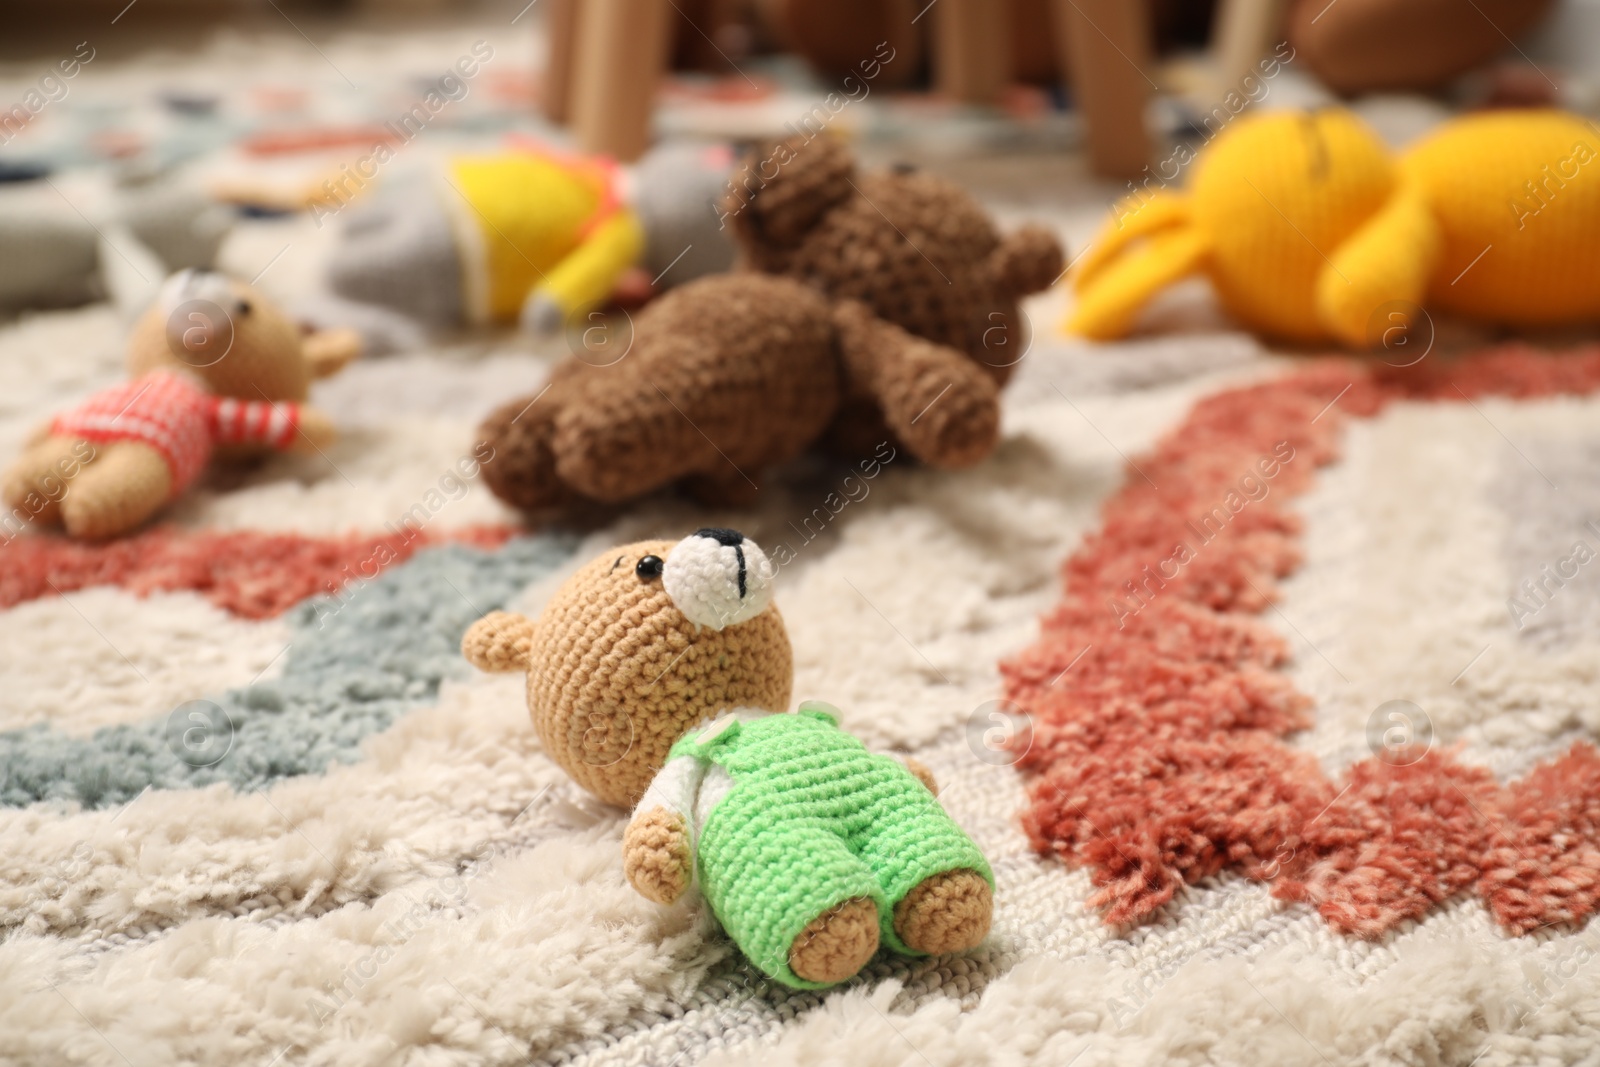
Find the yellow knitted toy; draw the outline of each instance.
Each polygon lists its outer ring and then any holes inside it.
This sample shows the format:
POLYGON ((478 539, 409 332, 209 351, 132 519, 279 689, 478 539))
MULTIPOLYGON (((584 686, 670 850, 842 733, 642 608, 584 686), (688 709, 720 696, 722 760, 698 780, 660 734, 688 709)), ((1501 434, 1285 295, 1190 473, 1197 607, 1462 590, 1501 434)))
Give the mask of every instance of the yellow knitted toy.
POLYGON ((1138 192, 1123 199, 1072 275, 1079 300, 1066 325, 1070 331, 1101 341, 1126 334, 1142 306, 1162 288, 1192 273, 1208 276, 1224 308, 1247 327, 1273 339, 1309 344, 1333 340, 1357 347, 1376 346, 1397 321, 1384 312, 1399 305, 1420 305, 1503 325, 1527 327, 1600 320, 1600 130, 1574 115, 1546 110, 1490 112, 1448 122, 1396 159, 1360 120, 1346 110, 1274 113, 1243 120, 1223 132, 1199 164, 1188 192, 1138 192))
POLYGON ((474 324, 516 322, 535 334, 548 334, 574 322, 621 290, 641 296, 645 290, 673 286, 732 266, 734 247, 713 203, 725 188, 733 154, 725 145, 668 144, 654 149, 634 165, 619 168, 603 158, 563 155, 547 147, 523 143, 491 154, 431 161, 390 175, 339 215, 341 230, 325 264, 328 292, 300 310, 322 322, 363 328, 372 351, 418 346, 433 332, 474 324))
POLYGON ((481 249, 480 255, 469 255, 466 282, 468 313, 477 322, 516 319, 529 293, 541 290, 564 316, 599 303, 609 295, 619 276, 640 257, 645 235, 634 212, 621 201, 612 168, 602 161, 522 152, 455 160, 450 177, 471 209, 460 213, 457 236, 466 246, 481 249))

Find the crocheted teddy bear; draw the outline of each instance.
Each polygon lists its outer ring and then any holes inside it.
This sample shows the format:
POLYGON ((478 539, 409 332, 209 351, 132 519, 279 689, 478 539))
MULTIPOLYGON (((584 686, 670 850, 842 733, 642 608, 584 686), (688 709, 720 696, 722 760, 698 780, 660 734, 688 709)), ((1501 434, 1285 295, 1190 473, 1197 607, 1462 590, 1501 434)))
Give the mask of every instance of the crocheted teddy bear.
POLYGON ((299 310, 320 321, 362 327, 372 350, 417 347, 431 331, 492 322, 517 322, 534 334, 549 334, 614 295, 630 270, 642 271, 641 284, 671 286, 731 266, 734 251, 713 207, 734 160, 726 145, 668 145, 653 150, 633 166, 619 167, 602 158, 565 155, 531 144, 489 155, 465 157, 397 173, 349 207, 327 265, 329 297, 308 299, 299 310))
POLYGON ((191 485, 216 451, 236 458, 266 449, 316 451, 332 441, 335 430, 326 415, 303 404, 311 379, 334 373, 359 353, 359 340, 348 330, 305 335, 251 287, 214 273, 190 269, 167 279, 155 303, 134 326, 128 352, 129 380, 96 393, 78 407, 57 416, 37 432, 23 456, 6 471, 0 489, 12 515, 63 526, 72 538, 108 539, 132 530, 191 485))
POLYGON ((755 148, 736 173, 720 213, 737 240, 747 270, 701 279, 671 292, 638 315, 626 355, 596 366, 575 357, 556 368, 544 393, 512 401, 490 415, 479 432, 496 457, 484 467, 486 482, 504 501, 529 510, 578 500, 623 501, 683 480, 707 501, 747 501, 763 468, 790 459, 818 441, 852 458, 887 440, 934 467, 964 468, 988 456, 999 438, 999 391, 1028 346, 1018 298, 1047 287, 1061 271, 1062 251, 1053 234, 1031 226, 1003 239, 978 205, 961 190, 928 175, 904 172, 857 174, 850 153, 832 136, 797 137, 755 148))
POLYGON ((613 549, 583 567, 554 595, 538 622, 504 612, 491 613, 467 631, 464 655, 483 671, 526 670, 528 707, 545 752, 585 788, 607 802, 635 807, 624 836, 624 873, 640 894, 664 904, 678 900, 695 884, 731 938, 762 972, 793 988, 819 988, 854 976, 882 944, 911 955, 965 951, 986 937, 992 912, 992 872, 978 848, 938 804, 931 774, 914 761, 875 754, 839 727, 837 710, 811 702, 789 713, 793 657, 781 616, 771 599, 772 567, 760 548, 735 530, 704 529, 678 542, 646 541, 613 549))
POLYGON ((1419 305, 1497 324, 1528 327, 1596 321, 1600 309, 1600 133, 1579 117, 1552 110, 1494 111, 1447 121, 1396 160, 1372 131, 1348 110, 1281 112, 1241 120, 1226 129, 1199 162, 1187 194, 1139 191, 1122 200, 1073 273, 1079 300, 1067 328, 1095 339, 1113 339, 1129 331, 1140 308, 1161 289, 1192 273, 1208 275, 1223 306, 1244 325, 1270 337, 1308 344, 1335 339, 1354 347, 1397 347, 1414 327, 1419 305))

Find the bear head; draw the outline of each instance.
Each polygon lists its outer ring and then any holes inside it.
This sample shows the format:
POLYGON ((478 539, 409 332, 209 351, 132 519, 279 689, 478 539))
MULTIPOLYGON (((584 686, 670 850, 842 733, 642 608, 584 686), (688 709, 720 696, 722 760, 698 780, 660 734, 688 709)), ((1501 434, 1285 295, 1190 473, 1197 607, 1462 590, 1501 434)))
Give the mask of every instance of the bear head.
POLYGON ((557 590, 537 621, 506 612, 492 612, 469 629, 461 644, 465 658, 484 671, 527 671, 527 706, 545 752, 586 789, 608 803, 630 806, 643 794, 674 743, 694 726, 738 707, 787 710, 792 686, 793 656, 783 621, 771 598, 773 568, 758 546, 736 531, 707 528, 679 541, 645 541, 614 548, 583 566, 557 590))

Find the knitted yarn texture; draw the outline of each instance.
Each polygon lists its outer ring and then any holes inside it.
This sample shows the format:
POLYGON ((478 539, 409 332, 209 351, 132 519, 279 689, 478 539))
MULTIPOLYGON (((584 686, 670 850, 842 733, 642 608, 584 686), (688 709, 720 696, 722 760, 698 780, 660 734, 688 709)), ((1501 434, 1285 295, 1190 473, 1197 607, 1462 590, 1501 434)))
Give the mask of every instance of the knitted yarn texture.
POLYGON ((924 880, 947 871, 974 870, 993 888, 993 876, 981 852, 902 762, 869 752, 859 740, 841 730, 830 713, 806 709, 733 724, 705 743, 695 733, 674 744, 670 758, 693 757, 723 768, 733 779, 728 794, 716 802, 698 835, 698 870, 706 899, 731 937, 759 969, 795 988, 820 988, 831 983, 808 981, 795 974, 788 963, 791 947, 814 918, 851 899, 869 899, 877 911, 880 942, 899 952, 920 956, 896 931, 894 906, 924 880))
POLYGON ((1283 112, 1245 119, 1227 128, 1201 159, 1186 193, 1139 190, 1121 201, 1072 275, 1078 301, 1066 328, 1100 341, 1125 335, 1154 294, 1189 274, 1208 277, 1223 308, 1245 325, 1266 336, 1304 343, 1336 340, 1352 347, 1394 346, 1395 333, 1426 329, 1425 306, 1492 323, 1531 327, 1595 321, 1600 312, 1600 175, 1600 133, 1576 115, 1550 110, 1498 111, 1453 119, 1397 158, 1355 114, 1337 109, 1309 113, 1283 112))
POLYGON ((359 340, 346 330, 307 335, 254 289, 215 273, 188 269, 166 280, 156 301, 134 325, 126 354, 131 381, 107 388, 48 424, 4 473, 0 494, 13 515, 25 515, 40 525, 61 525, 71 537, 94 541, 129 533, 192 485, 212 455, 245 456, 267 449, 319 449, 337 434, 329 417, 304 402, 312 379, 336 372, 359 352, 359 340))
POLYGON ((481 669, 527 669, 527 701, 533 724, 547 753, 586 789, 607 802, 629 807, 642 795, 675 742, 691 727, 731 707, 788 707, 792 679, 792 653, 779 611, 771 606, 749 621, 719 630, 694 624, 674 605, 661 580, 643 581, 635 570, 646 557, 666 559, 675 542, 649 541, 618 547, 581 568, 554 594, 537 623, 517 617, 492 616, 467 633, 462 650, 481 669))
POLYGON ((899 329, 879 332, 870 342, 844 343, 848 395, 827 434, 832 446, 854 455, 895 434, 922 459, 943 466, 963 466, 978 461, 993 448, 993 432, 960 435, 974 444, 951 451, 914 435, 912 419, 929 408, 937 394, 956 411, 942 416, 955 423, 997 421, 997 399, 983 387, 1005 385, 1027 347, 1027 325, 1017 301, 1052 284, 1065 264, 1056 235, 1032 224, 1003 237, 985 210, 965 191, 941 179, 905 168, 859 173, 849 149, 834 136, 797 136, 755 145, 733 177, 721 204, 748 267, 805 282, 832 300, 864 304, 866 317, 899 329), (907 335, 928 343, 916 359, 885 358, 907 344, 907 335))
POLYGON ((543 145, 525 143, 507 152, 459 157, 396 175, 349 209, 330 257, 326 280, 331 293, 347 306, 333 317, 396 319, 427 331, 475 322, 517 321, 548 331, 610 299, 631 267, 642 267, 656 285, 668 287, 729 267, 733 247, 710 205, 725 180, 731 153, 724 147, 662 146, 625 171, 602 157, 567 156, 543 145), (545 309, 545 318, 532 317, 530 307, 545 309))
POLYGON ((575 359, 559 366, 537 404, 528 396, 507 403, 489 417, 479 432, 496 457, 483 468, 487 485, 506 502, 530 509, 586 498, 618 502, 681 480, 750 492, 741 470, 758 480, 764 468, 794 457, 822 432, 839 403, 841 384, 827 305, 814 291, 796 282, 750 274, 726 274, 691 282, 654 302, 636 318, 628 357, 612 366, 594 367, 575 359))
POLYGON ((1019 298, 1049 286, 1063 266, 1060 244, 1050 232, 1031 227, 1002 238, 988 215, 964 191, 930 176, 899 173, 857 175, 849 151, 830 137, 798 138, 754 148, 730 183, 721 211, 750 270, 700 279, 669 294, 634 319, 625 359, 598 367, 576 356, 553 372, 547 392, 512 400, 488 416, 479 433, 497 458, 484 468, 490 489, 513 506, 534 510, 586 499, 618 503, 678 483, 707 502, 748 503, 759 490, 762 471, 817 445, 856 459, 886 442, 944 469, 972 466, 992 453, 999 436, 999 390, 1028 346, 1019 298))
POLYGON ((177 495, 198 477, 216 444, 264 444, 281 450, 293 442, 299 419, 298 405, 216 397, 185 375, 162 369, 137 379, 104 389, 76 408, 57 416, 49 427, 52 435, 97 442, 140 441, 159 451, 171 474, 170 494, 177 495))
POLYGON ((527 703, 545 752, 582 786, 612 804, 639 804, 623 839, 623 871, 639 893, 663 905, 677 901, 697 873, 708 907, 759 970, 793 988, 822 988, 856 975, 881 943, 909 955, 972 949, 986 935, 993 909, 993 878, 982 853, 935 799, 926 769, 868 751, 861 741, 840 730, 830 708, 809 704, 787 715, 793 662, 789 641, 770 595, 772 568, 758 546, 734 529, 704 528, 678 542, 640 542, 604 553, 578 571, 556 592, 537 621, 501 611, 482 618, 462 638, 462 653, 482 670, 527 670, 527 703))

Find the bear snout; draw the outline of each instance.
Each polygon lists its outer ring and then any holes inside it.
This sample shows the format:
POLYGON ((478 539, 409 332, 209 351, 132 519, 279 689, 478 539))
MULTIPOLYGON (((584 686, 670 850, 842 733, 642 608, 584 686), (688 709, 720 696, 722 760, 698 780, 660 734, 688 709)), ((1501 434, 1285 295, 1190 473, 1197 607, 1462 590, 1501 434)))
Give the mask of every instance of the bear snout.
POLYGON ((173 274, 162 284, 157 299, 164 317, 171 315, 187 302, 202 300, 215 304, 220 310, 231 314, 239 309, 233 286, 227 277, 219 272, 195 268, 189 268, 173 274))
POLYGON ((738 531, 720 528, 704 528, 677 543, 668 554, 663 574, 664 587, 680 612, 693 623, 718 630, 747 621, 762 612, 770 602, 773 568, 761 548, 738 531))

